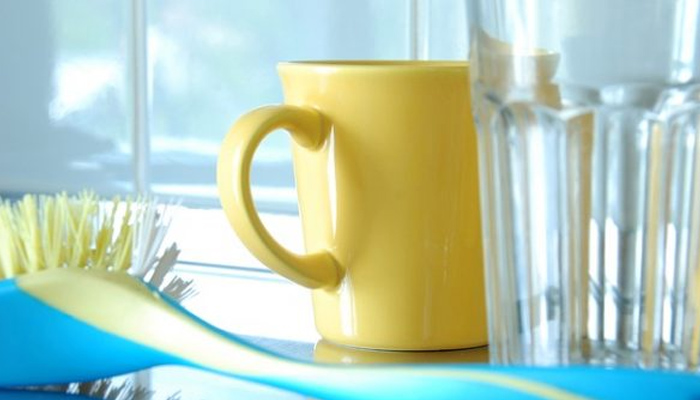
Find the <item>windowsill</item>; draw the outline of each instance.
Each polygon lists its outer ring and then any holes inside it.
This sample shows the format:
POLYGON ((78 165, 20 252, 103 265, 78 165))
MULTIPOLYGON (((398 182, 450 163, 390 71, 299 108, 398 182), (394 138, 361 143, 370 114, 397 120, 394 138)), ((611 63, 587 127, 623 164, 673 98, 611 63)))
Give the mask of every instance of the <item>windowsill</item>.
MULTIPOLYGON (((165 243, 176 241, 181 250, 175 272, 184 279, 193 280, 197 295, 185 301, 183 305, 205 320, 224 330, 246 336, 314 344, 319 337, 314 328, 310 291, 292 283, 273 273, 250 253, 233 231, 222 209, 198 209, 183 207, 175 207, 173 218, 165 243)), ((283 245, 294 252, 302 252, 303 244, 299 217, 295 215, 273 214, 261 214, 261 218, 272 235, 283 245)))
MULTIPOLYGON (((222 209, 198 209, 183 207, 176 207, 173 218, 165 243, 177 242, 181 250, 179 261, 184 264, 234 267, 248 269, 267 270, 267 268, 251 254, 236 235, 229 223, 222 209)), ((267 228, 280 244, 294 252, 303 253, 303 240, 300 222, 298 215, 278 214, 268 214, 262 213, 260 217, 267 228)))
POLYGON ((310 292, 306 289, 291 283, 266 270, 239 270, 222 267, 201 267, 179 264, 174 271, 184 279, 192 279, 198 293, 184 302, 183 306, 206 321, 224 330, 240 335, 249 337, 253 341, 260 339, 272 339, 280 341, 305 343, 312 346, 319 338, 314 326, 310 292))
MULTIPOLYGON (((222 329, 235 334, 256 345, 281 355, 305 361, 312 361, 314 357, 314 346, 320 337, 315 330, 309 291, 289 282, 267 270, 251 270, 222 267, 179 264, 174 270, 183 279, 192 279, 198 293, 184 302, 183 306, 206 321, 222 329)), ((180 399, 217 399, 233 394, 236 399, 251 400, 301 400, 305 397, 289 392, 194 369, 172 366, 163 366, 146 371, 137 376, 137 380, 155 393, 154 399, 169 399, 172 394, 177 393, 180 399)))

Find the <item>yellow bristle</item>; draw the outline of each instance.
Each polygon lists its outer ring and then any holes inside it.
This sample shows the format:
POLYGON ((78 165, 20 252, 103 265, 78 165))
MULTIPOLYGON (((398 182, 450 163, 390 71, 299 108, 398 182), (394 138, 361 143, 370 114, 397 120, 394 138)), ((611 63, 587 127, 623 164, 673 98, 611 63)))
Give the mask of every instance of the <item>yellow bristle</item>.
POLYGON ((35 196, 26 195, 16 206, 16 229, 20 239, 20 245, 18 249, 22 259, 21 263, 27 272, 36 272, 44 267, 39 224, 39 212, 35 196))
POLYGON ((60 209, 61 221, 61 225, 59 231, 60 236, 58 238, 60 244, 59 259, 59 263, 56 267, 64 267, 68 265, 74 246, 68 241, 72 240, 74 230, 74 222, 73 222, 71 206, 68 197, 65 193, 63 193, 57 197, 57 205, 60 209))
POLYGON ((74 260, 73 267, 86 268, 91 266, 90 259, 94 227, 99 208, 96 198, 88 193, 82 193, 79 198, 80 212, 77 226, 76 239, 77 250, 74 254, 74 260))
POLYGON ((39 197, 28 195, 14 205, 7 201, 0 201, 0 279, 10 278, 23 273, 30 273, 46 268, 93 268, 106 270, 125 271, 131 267, 134 235, 133 227, 135 215, 133 201, 127 200, 124 204, 118 197, 113 199, 111 210, 102 214, 100 210, 100 200, 93 192, 84 192, 77 196, 70 197, 65 192, 54 196, 43 196, 39 197))
POLYGON ((117 237, 112 244, 113 250, 113 263, 112 268, 117 271, 125 271, 130 267, 132 256, 133 231, 132 218, 133 216, 132 203, 131 199, 127 199, 126 206, 120 227, 120 231, 117 237))
POLYGON ((115 197, 112 202, 112 210, 102 218, 97 232, 93 254, 93 260, 92 267, 98 269, 105 270, 109 268, 112 248, 112 240, 114 233, 114 224, 116 213, 118 209, 120 201, 119 197, 115 197))
POLYGON ((44 266, 47 268, 54 268, 61 265, 62 233, 64 228, 64 224, 60 208, 57 205, 56 198, 48 196, 42 196, 40 199, 40 208, 43 210, 41 223, 43 236, 42 241, 44 260, 44 266))
POLYGON ((47 267, 52 268, 64 267, 69 256, 68 253, 70 246, 67 242, 68 233, 71 229, 70 224, 67 195, 64 193, 55 196, 49 200, 52 205, 53 209, 52 217, 49 223, 51 232, 50 243, 46 244, 50 251, 52 258, 51 263, 47 262, 47 267))
POLYGON ((83 251, 82 241, 79 234, 82 206, 77 198, 68 198, 66 197, 64 202, 66 211, 67 221, 66 225, 68 229, 66 233, 66 240, 63 247, 65 254, 66 267, 79 268, 81 267, 79 260, 83 251))
POLYGON ((114 271, 127 271, 131 267, 132 251, 133 230, 131 225, 122 228, 124 235, 120 234, 115 246, 114 271))
POLYGON ((2 278, 10 278, 20 273, 20 264, 17 255, 17 247, 18 239, 16 236, 16 230, 14 226, 12 207, 9 202, 5 201, 0 204, 0 274, 2 274, 2 278))

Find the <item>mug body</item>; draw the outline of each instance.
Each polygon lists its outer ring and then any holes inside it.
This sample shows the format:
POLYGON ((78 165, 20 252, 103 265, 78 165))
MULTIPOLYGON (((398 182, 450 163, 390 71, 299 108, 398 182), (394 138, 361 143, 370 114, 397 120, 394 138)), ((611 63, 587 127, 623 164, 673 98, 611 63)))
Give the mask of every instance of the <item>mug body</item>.
POLYGON ((294 166, 306 249, 309 253, 328 248, 344 272, 342 282, 335 287, 313 290, 316 327, 322 336, 331 342, 358 347, 395 350, 432 350, 465 348, 485 345, 487 338, 478 185, 476 138, 470 108, 467 64, 458 62, 326 62, 284 63, 279 66, 286 104, 316 108, 329 124, 330 133, 321 150, 293 145, 294 166))

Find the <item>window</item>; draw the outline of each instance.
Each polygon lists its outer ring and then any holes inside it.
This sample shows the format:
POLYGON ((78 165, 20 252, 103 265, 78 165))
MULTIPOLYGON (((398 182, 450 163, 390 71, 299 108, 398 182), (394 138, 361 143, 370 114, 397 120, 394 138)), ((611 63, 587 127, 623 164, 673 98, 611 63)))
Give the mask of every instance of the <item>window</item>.
MULTIPOLYGON (((182 259, 193 263, 260 266, 237 241, 219 209, 215 182, 215 165, 220 142, 234 120, 251 108, 283 101, 275 66, 279 61, 309 59, 406 59, 410 58, 463 59, 467 54, 464 0, 259 0, 253 1, 233 0, 9 0, 0 2, 0 192, 5 196, 27 192, 77 191, 91 187, 106 196, 147 191, 164 198, 183 198, 183 212, 172 233, 183 248, 182 259), (206 232, 208 241, 200 240, 192 232, 206 232)), ((285 132, 276 132, 259 148, 253 168, 255 202, 275 235, 297 250, 302 249, 295 220, 297 212, 289 141, 285 132)))

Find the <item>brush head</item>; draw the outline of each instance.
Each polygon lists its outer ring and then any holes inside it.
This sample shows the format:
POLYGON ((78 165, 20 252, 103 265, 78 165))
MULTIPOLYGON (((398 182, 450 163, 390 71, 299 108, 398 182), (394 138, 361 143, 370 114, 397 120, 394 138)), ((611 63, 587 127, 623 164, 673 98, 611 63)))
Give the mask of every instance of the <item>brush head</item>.
POLYGON ((94 193, 87 192, 75 197, 70 197, 64 193, 56 196, 39 196, 27 195, 15 204, 5 200, 0 207, 0 277, 7 278, 51 268, 60 268, 64 267, 124 271, 130 267, 133 235, 130 222, 132 212, 130 203, 123 207, 116 201, 112 205, 112 212, 106 213, 94 193), (122 215, 121 225, 114 223, 120 210, 122 215))
POLYGON ((75 196, 70 196, 65 193, 51 196, 27 195, 17 202, 0 201, 0 280, 54 268, 76 268, 114 272, 126 272, 161 288, 179 301, 193 294, 191 283, 176 277, 165 283, 164 277, 175 265, 179 251, 174 243, 159 255, 171 218, 170 207, 158 205, 154 199, 146 198, 121 200, 118 196, 109 201, 100 198, 93 192, 87 191, 75 196))

